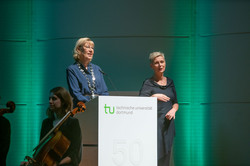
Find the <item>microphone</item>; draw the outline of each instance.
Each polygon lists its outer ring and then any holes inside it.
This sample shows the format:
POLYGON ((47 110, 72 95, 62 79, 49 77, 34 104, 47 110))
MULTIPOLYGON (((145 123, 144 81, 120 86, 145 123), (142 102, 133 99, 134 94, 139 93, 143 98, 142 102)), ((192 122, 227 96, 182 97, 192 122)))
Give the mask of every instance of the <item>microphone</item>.
POLYGON ((108 79, 111 84, 111 85, 116 92, 117 90, 117 89, 110 78, 107 73, 106 73, 100 69, 99 70, 103 75, 107 76, 108 79))
POLYGON ((99 70, 103 75, 107 75, 105 72, 100 69, 99 70))

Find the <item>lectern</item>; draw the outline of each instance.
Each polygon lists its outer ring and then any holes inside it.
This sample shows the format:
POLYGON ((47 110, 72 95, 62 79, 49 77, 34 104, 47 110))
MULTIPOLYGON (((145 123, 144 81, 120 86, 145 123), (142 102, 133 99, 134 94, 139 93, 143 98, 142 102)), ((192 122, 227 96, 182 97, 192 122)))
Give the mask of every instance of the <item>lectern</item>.
POLYGON ((81 166, 157 166, 157 99, 153 97, 117 96, 100 96, 86 103, 86 111, 78 114, 75 117, 79 119, 82 133, 82 140, 83 146, 81 166))

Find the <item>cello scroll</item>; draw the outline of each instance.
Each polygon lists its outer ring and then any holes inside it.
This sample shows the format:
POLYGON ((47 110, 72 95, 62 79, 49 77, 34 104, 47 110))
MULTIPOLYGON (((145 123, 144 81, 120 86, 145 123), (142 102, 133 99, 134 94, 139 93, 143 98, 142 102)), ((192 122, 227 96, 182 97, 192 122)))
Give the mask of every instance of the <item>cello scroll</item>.
POLYGON ((0 111, 0 115, 3 115, 5 113, 13 113, 16 107, 14 102, 13 101, 9 101, 6 103, 6 107, 8 108, 1 108, 0 111))

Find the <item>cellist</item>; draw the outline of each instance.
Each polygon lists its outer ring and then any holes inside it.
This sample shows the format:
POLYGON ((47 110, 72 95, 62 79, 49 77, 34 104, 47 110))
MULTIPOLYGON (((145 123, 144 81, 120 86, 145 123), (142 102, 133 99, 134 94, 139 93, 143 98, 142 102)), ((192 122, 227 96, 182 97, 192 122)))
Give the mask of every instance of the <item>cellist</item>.
MULTIPOLYGON (((40 139, 42 139, 66 114, 67 112, 71 111, 72 107, 72 99, 69 93, 65 88, 61 87, 56 87, 50 90, 49 103, 49 109, 48 107, 47 112, 48 118, 44 119, 43 121, 41 130, 40 139)), ((70 142, 70 144, 67 150, 60 160, 55 163, 54 165, 72 166, 78 166, 80 162, 81 158, 81 132, 79 123, 78 119, 77 119, 73 117, 69 117, 61 126, 59 129, 62 133, 70 142)), ((30 163, 24 162, 20 163, 23 165, 27 165, 30 163)))

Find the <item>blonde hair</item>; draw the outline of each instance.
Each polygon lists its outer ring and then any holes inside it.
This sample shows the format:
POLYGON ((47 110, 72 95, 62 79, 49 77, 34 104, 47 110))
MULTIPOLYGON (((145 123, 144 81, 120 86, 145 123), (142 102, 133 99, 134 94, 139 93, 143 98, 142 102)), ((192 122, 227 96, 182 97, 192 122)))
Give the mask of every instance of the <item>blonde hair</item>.
POLYGON ((90 42, 94 44, 94 43, 90 38, 86 37, 78 39, 76 43, 73 51, 74 52, 73 55, 73 59, 74 57, 75 61, 78 61, 79 60, 79 56, 80 52, 79 51, 81 50, 79 50, 83 45, 84 47, 85 43, 90 42))
POLYGON ((150 52, 149 59, 150 63, 153 63, 154 59, 159 56, 161 56, 165 59, 164 53, 160 52, 152 52, 151 54, 150 52))

